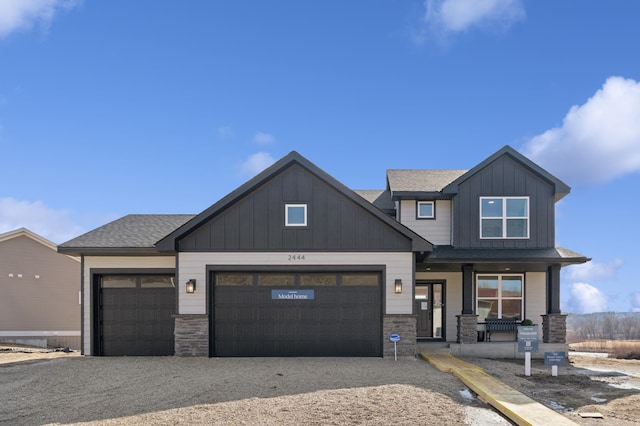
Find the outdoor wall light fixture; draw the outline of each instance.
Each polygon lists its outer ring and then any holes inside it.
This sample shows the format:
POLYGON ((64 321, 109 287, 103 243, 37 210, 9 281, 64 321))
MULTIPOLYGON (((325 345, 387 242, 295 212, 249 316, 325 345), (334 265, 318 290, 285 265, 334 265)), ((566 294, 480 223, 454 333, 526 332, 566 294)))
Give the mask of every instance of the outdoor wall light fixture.
POLYGON ((186 293, 193 294, 191 293, 195 293, 196 287, 196 279, 191 279, 186 282, 186 293))
POLYGON ((401 279, 395 279, 395 293, 397 294, 401 294, 402 292, 402 283, 401 279))

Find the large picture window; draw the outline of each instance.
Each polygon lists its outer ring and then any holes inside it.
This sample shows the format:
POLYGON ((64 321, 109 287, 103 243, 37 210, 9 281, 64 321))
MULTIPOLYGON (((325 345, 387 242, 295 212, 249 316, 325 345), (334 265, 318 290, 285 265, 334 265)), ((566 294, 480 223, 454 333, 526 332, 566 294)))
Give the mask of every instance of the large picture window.
POLYGON ((500 318, 522 320, 523 316, 524 288, 524 280, 523 275, 505 275, 498 274, 494 275, 478 275, 476 279, 477 299, 477 313, 479 321, 484 321, 488 318, 491 319, 500 318))
POLYGON ((498 239, 529 238, 529 197, 480 197, 480 238, 485 239, 498 239))

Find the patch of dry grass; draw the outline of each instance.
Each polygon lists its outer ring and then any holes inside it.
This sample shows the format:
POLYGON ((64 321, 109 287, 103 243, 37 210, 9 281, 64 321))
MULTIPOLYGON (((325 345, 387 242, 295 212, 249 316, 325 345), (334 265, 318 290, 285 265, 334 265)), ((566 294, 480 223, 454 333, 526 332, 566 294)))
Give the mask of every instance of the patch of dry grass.
POLYGON ((588 352, 604 352, 608 353, 610 357, 621 359, 640 359, 640 340, 592 340, 569 344, 570 348, 574 350, 588 352))

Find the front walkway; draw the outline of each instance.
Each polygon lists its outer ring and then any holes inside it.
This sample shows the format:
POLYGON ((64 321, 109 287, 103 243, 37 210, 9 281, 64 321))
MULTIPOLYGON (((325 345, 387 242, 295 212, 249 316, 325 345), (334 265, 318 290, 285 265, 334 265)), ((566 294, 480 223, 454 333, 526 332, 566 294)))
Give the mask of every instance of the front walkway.
POLYGON ((421 352, 420 357, 432 364, 441 371, 451 373, 458 378, 468 387, 479 396, 482 401, 494 407, 512 421, 519 425, 552 425, 556 426, 571 425, 576 426, 574 422, 540 403, 539 403, 490 376, 479 367, 448 354, 433 352, 421 352))

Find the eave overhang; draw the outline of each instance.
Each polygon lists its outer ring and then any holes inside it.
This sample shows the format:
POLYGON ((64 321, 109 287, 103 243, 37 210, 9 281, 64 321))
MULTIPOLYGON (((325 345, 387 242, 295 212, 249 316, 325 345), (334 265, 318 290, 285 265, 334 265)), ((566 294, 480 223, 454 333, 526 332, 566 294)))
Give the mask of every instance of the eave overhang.
POLYGON ((564 248, 530 249, 485 249, 481 248, 473 249, 457 249, 450 246, 437 246, 429 255, 425 257, 423 264, 428 267, 430 265, 460 265, 464 264, 485 265, 501 265, 503 269, 511 265, 546 265, 559 264, 563 266, 586 263, 592 259, 583 255, 564 248))
POLYGON ((58 246, 57 252, 60 253, 75 256, 168 256, 168 253, 161 253, 153 247, 130 247, 132 248, 120 247, 62 247, 58 246))
POLYGON ((449 200, 453 198, 453 194, 444 194, 441 192, 414 191, 413 191, 397 191, 392 193, 391 199, 394 201, 405 200, 409 199, 412 200, 424 201, 437 200, 449 200))

